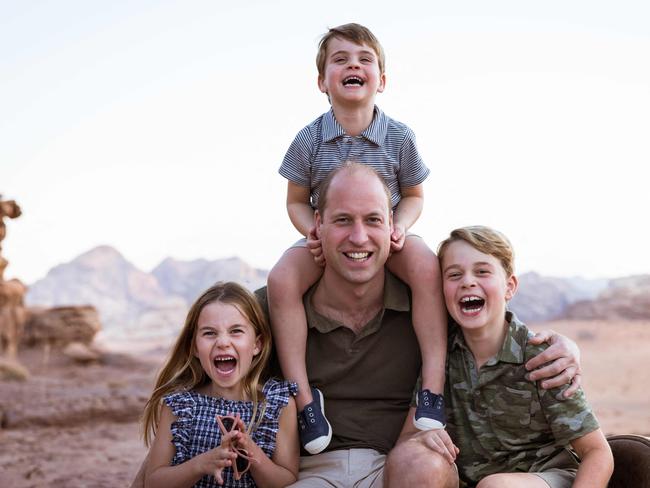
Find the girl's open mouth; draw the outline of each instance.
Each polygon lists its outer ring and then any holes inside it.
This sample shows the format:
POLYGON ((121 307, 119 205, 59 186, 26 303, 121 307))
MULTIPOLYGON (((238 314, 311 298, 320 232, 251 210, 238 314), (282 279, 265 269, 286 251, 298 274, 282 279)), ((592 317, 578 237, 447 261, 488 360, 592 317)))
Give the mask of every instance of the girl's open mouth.
POLYGON ((214 364, 218 372, 223 374, 227 374, 232 373, 235 369, 237 362, 236 358, 232 356, 219 356, 214 359, 214 364))

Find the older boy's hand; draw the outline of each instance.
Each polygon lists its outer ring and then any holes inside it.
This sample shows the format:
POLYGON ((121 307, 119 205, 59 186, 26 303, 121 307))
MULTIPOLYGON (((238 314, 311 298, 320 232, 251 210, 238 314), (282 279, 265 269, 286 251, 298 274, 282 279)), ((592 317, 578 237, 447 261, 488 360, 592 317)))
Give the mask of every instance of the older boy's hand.
POLYGON ((543 389, 550 389, 570 384, 563 394, 565 398, 571 397, 579 388, 581 384, 580 351, 576 343, 566 337, 551 330, 544 330, 532 337, 529 342, 536 345, 546 342, 551 345, 544 351, 528 361, 525 366, 527 370, 531 371, 527 377, 532 381, 542 380, 541 385, 543 389))
POLYGON ((316 228, 312 227, 309 232, 307 236, 307 247, 313 256, 315 261, 319 266, 324 267, 325 265, 325 258, 322 249, 321 241, 320 240, 316 233, 316 228))
POLYGON ((459 451, 458 447, 454 444, 447 432, 443 429, 435 429, 433 430, 419 432, 410 437, 407 442, 419 442, 421 443, 431 450, 438 453, 450 463, 453 464, 459 451))
POLYGON ((404 245, 406 234, 406 230, 401 226, 395 225, 391 234, 391 252, 397 252, 401 251, 404 245))

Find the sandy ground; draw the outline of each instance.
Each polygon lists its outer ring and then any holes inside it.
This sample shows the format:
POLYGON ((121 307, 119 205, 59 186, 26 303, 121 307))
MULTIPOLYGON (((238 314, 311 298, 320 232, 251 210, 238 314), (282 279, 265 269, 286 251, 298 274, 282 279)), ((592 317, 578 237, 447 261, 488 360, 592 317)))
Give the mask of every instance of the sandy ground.
MULTIPOLYGON (((0 381, 0 487, 125 487, 129 485, 146 452, 140 438, 138 419, 151 387, 155 372, 166 352, 164 347, 131 343, 105 355, 102 362, 81 367, 58 353, 52 353, 46 364, 41 350, 24 350, 19 358, 30 369, 31 377, 25 382, 0 381)), ((650 435, 650 396, 646 390, 650 377, 650 322, 555 322, 545 325, 576 339, 582 351, 585 389, 606 433, 633 433, 650 435)))

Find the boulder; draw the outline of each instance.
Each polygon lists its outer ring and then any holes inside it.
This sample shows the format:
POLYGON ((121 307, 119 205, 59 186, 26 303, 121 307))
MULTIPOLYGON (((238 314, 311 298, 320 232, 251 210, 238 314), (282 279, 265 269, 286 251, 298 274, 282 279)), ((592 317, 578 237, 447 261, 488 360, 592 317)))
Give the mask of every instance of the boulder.
POLYGON ((14 360, 7 359, 0 357, 0 380, 24 381, 28 379, 30 375, 28 370, 21 364, 14 360))
POLYGON ((26 346, 50 345, 62 348, 71 343, 76 342, 87 345, 91 343, 97 332, 102 329, 98 313, 95 307, 88 305, 84 306, 68 306, 48 308, 29 308, 29 317, 25 325, 22 341, 26 346))
POLYGON ((71 342, 62 351, 64 355, 79 363, 86 363, 96 361, 101 358, 101 353, 89 346, 80 342, 71 342))

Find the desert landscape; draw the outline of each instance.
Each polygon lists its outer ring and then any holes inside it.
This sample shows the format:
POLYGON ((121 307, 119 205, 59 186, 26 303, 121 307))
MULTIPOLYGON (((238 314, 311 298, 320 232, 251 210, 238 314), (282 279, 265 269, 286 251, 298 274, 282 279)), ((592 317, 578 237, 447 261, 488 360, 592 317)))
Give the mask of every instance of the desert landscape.
MULTIPOLYGON (((0 380, 0 486, 17 488, 38 487, 128 487, 147 452, 141 440, 138 419, 150 390, 154 376, 169 347, 169 341, 121 341, 103 342, 100 337, 97 346, 101 351, 99 359, 82 364, 54 348, 47 355, 41 347, 21 349, 19 360, 29 369, 30 375, 26 381, 0 380)), ((552 328, 576 340, 581 349, 584 369, 584 388, 607 434, 631 433, 650 435, 650 398, 646 386, 650 380, 648 346, 650 342, 650 321, 602 321, 562 320, 534 325, 534 329, 552 328)))

